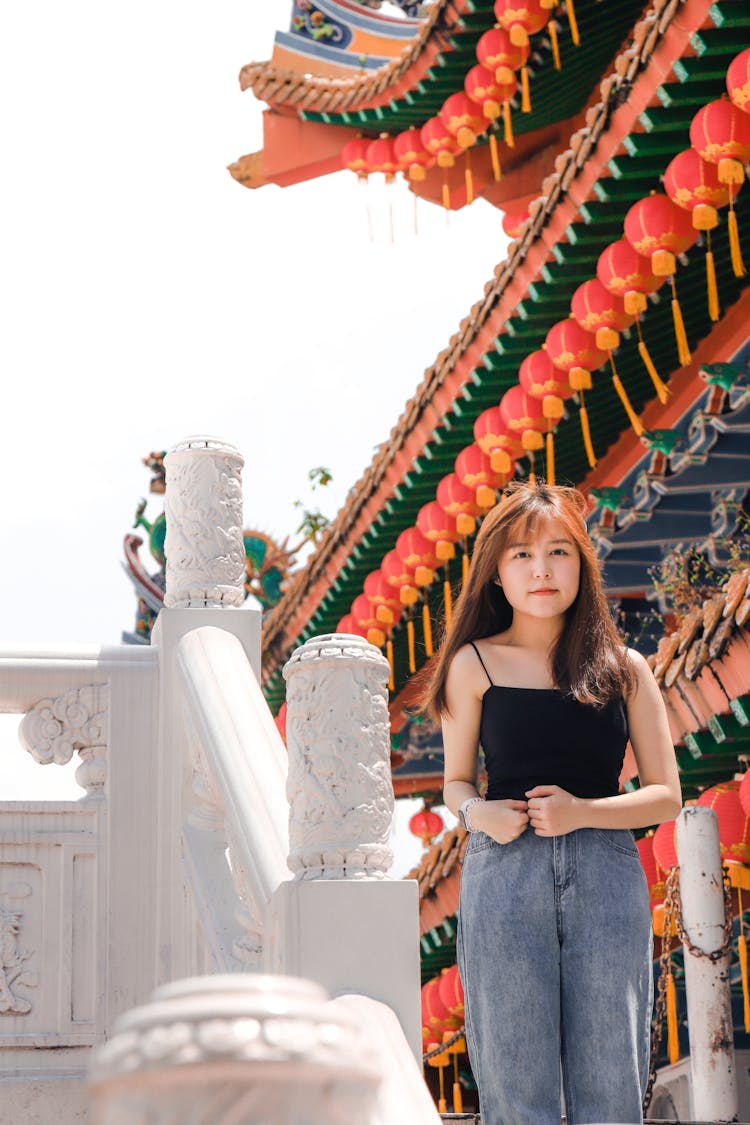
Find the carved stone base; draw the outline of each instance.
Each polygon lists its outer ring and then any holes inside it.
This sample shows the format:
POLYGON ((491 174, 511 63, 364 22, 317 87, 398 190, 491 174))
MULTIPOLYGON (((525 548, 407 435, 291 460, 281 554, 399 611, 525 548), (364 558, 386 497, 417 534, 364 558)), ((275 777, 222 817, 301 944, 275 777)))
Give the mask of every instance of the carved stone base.
POLYGON ((90 1078, 97 1125, 229 1125, 252 1121, 260 1125, 344 1125, 367 1122, 376 1100, 379 1078, 362 1028, 352 1014, 329 1007, 324 989, 311 982, 294 978, 249 974, 229 974, 175 982, 156 991, 150 1003, 125 1014, 116 1023, 113 1037, 94 1054, 90 1078))

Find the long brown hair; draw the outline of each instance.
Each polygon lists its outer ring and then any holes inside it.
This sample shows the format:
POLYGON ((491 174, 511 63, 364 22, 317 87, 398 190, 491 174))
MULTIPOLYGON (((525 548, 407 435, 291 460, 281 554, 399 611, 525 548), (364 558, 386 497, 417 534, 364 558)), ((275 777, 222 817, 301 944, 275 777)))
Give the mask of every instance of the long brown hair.
POLYGON ((558 519, 578 549, 581 564, 578 594, 566 613, 564 626, 551 654, 551 669, 555 687, 585 703, 601 706, 635 688, 635 678, 629 662, 624 659, 624 644, 613 622, 603 588, 598 560, 585 523, 586 500, 577 489, 538 482, 512 482, 499 502, 485 517, 477 535, 468 575, 453 611, 452 623, 443 640, 423 702, 423 709, 437 719, 447 710, 446 683, 448 668, 456 652, 466 643, 506 631, 512 623, 513 611, 501 587, 497 586, 498 565, 513 532, 528 534, 543 520, 558 519))

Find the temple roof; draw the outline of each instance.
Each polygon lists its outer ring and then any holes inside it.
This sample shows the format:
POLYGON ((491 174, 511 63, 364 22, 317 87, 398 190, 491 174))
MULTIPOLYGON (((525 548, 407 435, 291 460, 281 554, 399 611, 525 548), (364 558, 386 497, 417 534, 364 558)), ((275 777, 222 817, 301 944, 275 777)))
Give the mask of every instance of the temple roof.
MULTIPOLYGON (((521 359, 541 345, 551 324, 568 315, 573 289, 593 275, 601 249, 621 235, 624 216, 631 204, 660 186, 660 176, 671 158, 689 145, 689 125, 696 108, 722 93, 725 70, 737 49, 737 35, 750 36, 750 8, 730 0, 715 4, 656 0, 599 86, 598 97, 543 182, 525 228, 442 353, 428 369, 416 393, 324 537, 320 547, 265 624, 265 689, 272 706, 282 699, 280 667, 293 645, 316 633, 331 631, 402 530, 414 523, 418 509, 434 496, 438 481, 452 470, 456 454, 473 440, 473 420, 515 383, 521 359)), ((741 296, 748 279, 735 279, 731 267, 724 225, 714 232, 713 243, 724 315, 719 326, 712 326, 706 306, 704 251, 698 244, 687 253, 677 273, 677 283, 694 358, 690 366, 679 368, 668 299, 654 293, 641 323, 657 369, 670 380, 671 400, 664 408, 656 400, 633 336, 626 333, 617 355, 618 371, 648 432, 669 428, 695 403, 705 389, 699 374, 703 364, 735 353, 737 334, 746 330, 747 307, 741 296)), ((557 477, 588 489, 614 483, 607 475, 637 461, 644 451, 632 434, 611 380, 601 371, 586 399, 599 467, 590 473, 580 438, 577 410, 573 406, 558 428, 556 440, 557 477)), ((394 631, 397 684, 407 679, 405 630, 394 631)), ((750 231, 750 199, 740 194, 736 210, 744 238, 750 231)), ((434 618, 438 615, 442 598, 436 584, 428 593, 434 618)))

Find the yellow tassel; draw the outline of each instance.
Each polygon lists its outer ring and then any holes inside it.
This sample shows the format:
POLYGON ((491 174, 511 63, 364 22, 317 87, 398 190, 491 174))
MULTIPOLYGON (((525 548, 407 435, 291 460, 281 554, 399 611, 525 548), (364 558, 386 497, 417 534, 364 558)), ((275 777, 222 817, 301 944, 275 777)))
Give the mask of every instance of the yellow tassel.
POLYGON ((580 36, 574 8, 574 0, 566 0, 566 6, 572 41, 576 46, 580 45, 580 36))
POLYGON ((528 68, 523 65, 521 74, 522 78, 522 99, 521 104, 522 112, 527 113, 531 112, 531 104, 529 82, 528 68))
POLYGON ((390 673, 388 687, 390 692, 395 690, 395 671, 394 662, 393 643, 389 636, 386 646, 386 652, 387 658, 390 668, 390 673))
POLYGON ((445 1097, 444 1078, 444 1066, 439 1066, 439 1089, 438 1110, 441 1115, 447 1113, 447 1101, 445 1097))
POLYGON ((641 330, 640 321, 636 319, 636 324, 639 338, 638 349, 639 353, 654 386, 658 398, 662 406, 666 404, 670 391, 659 375, 656 369, 645 342, 642 336, 641 330))
POLYGON ((674 275, 671 275, 672 293, 672 308, 675 336, 677 341, 679 362, 681 366, 686 366, 690 364, 692 360, 692 356, 688 344, 683 318, 677 296, 674 275))
POLYGON ((583 394, 581 393, 580 417, 584 446, 589 466, 592 469, 596 467, 597 463, 592 444, 588 415, 583 400, 583 394))
POLYGON ((553 434, 551 430, 546 434, 546 473, 547 483, 551 485, 555 485, 555 467, 553 434))
MULTIPOLYGON (((680 1054, 678 1033, 676 989, 672 972, 670 968, 667 975, 666 990, 668 1045, 668 1056, 670 1064, 674 1064, 679 1060, 680 1054)), ((669 940, 666 936, 663 940, 669 940)))
POLYGON ((416 670, 415 655, 415 647, 414 626, 413 619, 410 617, 407 621, 408 662, 409 672, 413 674, 416 670))
POLYGON ((422 618, 424 642, 426 655, 429 657, 433 655, 432 629, 431 624, 429 606, 426 600, 422 607, 422 618))
POLYGON ((474 199, 473 184, 473 180, 470 157, 470 153, 466 149, 465 156, 465 170, 466 200, 467 204, 471 204, 474 199))
POLYGON ((737 219, 736 214, 734 210, 733 201, 730 196, 730 208, 728 216, 728 226, 731 260, 734 274, 737 278, 745 276, 746 272, 742 256, 737 219))
POLYGON ((561 61, 558 36, 556 21, 552 20, 549 23, 549 32, 555 70, 561 71, 561 61))
POLYGON ((515 142, 512 125, 510 103, 507 101, 503 103, 504 136, 506 144, 511 148, 515 147, 515 142))
POLYGON ((610 354, 610 362, 612 370, 612 379, 613 385, 627 415, 634 431, 639 438, 644 432, 644 428, 638 416, 632 406, 625 388, 617 372, 613 356, 610 354))
POLYGON ((462 584, 465 584, 468 578, 470 558, 469 560, 468 544, 465 541, 464 550, 462 557, 462 584))
POLYGON ((448 214, 450 207, 450 191, 445 174, 442 186, 442 200, 443 206, 446 212, 446 219, 448 218, 448 214))
POLYGON ((445 579, 443 587, 445 618, 446 629, 450 627, 452 619, 452 593, 450 580, 445 579))
POLYGON ((458 1114, 463 1113, 463 1107, 461 1087, 459 1082, 457 1054, 453 1054, 453 1069, 454 1073, 453 1090, 453 1110, 454 1114, 458 1114))
POLYGON ((720 314, 717 283, 714 258, 711 246, 711 239, 710 232, 707 232, 707 241, 706 264, 709 318, 713 322, 718 322, 720 314))
POLYGON ((489 137, 489 142, 490 154, 494 181, 499 182, 502 176, 497 140, 495 135, 492 132, 489 137))

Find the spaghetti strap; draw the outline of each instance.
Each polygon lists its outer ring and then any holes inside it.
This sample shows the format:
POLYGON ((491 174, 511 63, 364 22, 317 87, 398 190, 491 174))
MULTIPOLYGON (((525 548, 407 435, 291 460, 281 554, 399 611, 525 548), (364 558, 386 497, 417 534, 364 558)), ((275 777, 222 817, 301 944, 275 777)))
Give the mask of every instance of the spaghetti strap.
POLYGON ((470 641, 471 646, 474 650, 486 674, 491 686, 495 686, 493 681, 481 656, 477 647, 473 641, 470 641))

